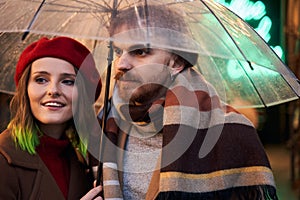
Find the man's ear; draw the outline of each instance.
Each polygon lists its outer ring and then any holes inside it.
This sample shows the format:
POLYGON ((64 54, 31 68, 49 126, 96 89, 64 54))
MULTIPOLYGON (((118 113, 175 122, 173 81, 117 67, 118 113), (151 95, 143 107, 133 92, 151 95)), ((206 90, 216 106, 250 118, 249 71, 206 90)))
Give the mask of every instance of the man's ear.
POLYGON ((170 60, 169 65, 172 71, 171 70, 171 75, 173 75, 173 76, 181 72, 185 67, 185 63, 180 57, 176 55, 172 55, 170 60))

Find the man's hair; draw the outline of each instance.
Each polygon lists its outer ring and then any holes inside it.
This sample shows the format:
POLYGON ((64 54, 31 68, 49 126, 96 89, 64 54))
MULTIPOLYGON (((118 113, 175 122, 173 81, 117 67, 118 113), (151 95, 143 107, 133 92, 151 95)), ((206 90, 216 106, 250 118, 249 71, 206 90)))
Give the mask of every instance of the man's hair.
POLYGON ((112 20, 109 27, 109 32, 111 36, 115 35, 120 33, 120 29, 125 26, 128 29, 149 28, 149 30, 158 30, 159 34, 153 34, 155 41, 158 37, 162 37, 167 40, 168 46, 170 51, 175 54, 182 58, 188 67, 195 65, 197 61, 198 54, 194 52, 187 52, 188 48, 194 49, 195 45, 195 42, 192 38, 191 34, 183 16, 179 13, 174 10, 165 6, 151 4, 146 6, 140 5, 136 7, 132 6, 124 10, 120 10, 112 20), (184 46, 186 48, 181 48, 184 46))

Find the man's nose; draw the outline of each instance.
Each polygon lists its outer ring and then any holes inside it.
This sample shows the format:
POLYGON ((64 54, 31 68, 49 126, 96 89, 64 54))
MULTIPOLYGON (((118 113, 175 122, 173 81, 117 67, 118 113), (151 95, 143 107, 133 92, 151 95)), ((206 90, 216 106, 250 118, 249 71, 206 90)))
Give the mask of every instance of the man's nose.
POLYGON ((130 55, 128 54, 129 53, 124 51, 120 56, 116 59, 115 66, 117 70, 129 70, 133 67, 131 62, 130 55))
POLYGON ((47 95, 48 93, 48 95, 53 97, 57 97, 61 95, 61 89, 58 83, 50 83, 48 87, 47 95))

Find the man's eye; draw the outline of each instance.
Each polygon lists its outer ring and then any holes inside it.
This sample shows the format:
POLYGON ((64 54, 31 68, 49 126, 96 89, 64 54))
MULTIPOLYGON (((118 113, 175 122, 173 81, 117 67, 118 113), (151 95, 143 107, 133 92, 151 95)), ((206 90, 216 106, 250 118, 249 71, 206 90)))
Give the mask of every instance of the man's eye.
POLYGON ((138 56, 144 56, 150 53, 150 49, 148 48, 144 48, 142 49, 137 49, 130 51, 130 54, 138 56))
POLYGON ((68 80, 63 80, 62 83, 68 85, 74 85, 75 83, 75 81, 74 80, 70 80, 66 79, 68 80))
POLYGON ((118 55, 120 57, 122 55, 123 51, 119 48, 114 48, 114 51, 117 57, 118 55))

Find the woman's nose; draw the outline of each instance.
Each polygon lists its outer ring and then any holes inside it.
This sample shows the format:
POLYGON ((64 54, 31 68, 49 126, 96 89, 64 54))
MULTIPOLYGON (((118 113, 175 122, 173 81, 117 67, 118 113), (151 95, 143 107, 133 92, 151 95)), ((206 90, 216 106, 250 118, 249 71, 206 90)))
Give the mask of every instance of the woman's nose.
POLYGON ((61 90, 59 85, 55 83, 50 83, 48 89, 47 94, 52 97, 57 97, 61 95, 61 90))

